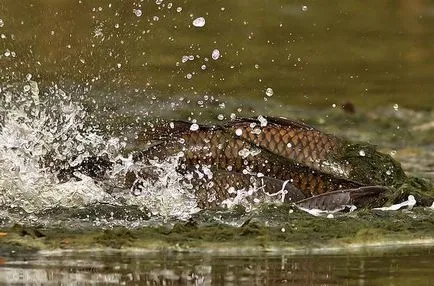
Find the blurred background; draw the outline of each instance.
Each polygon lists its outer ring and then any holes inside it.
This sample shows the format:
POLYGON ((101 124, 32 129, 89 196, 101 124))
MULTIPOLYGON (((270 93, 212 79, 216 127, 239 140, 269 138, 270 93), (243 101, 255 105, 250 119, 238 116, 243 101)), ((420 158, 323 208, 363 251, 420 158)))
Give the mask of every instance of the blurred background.
POLYGON ((359 2, 337 1, 243 1, 169 1, 165 0, 141 1, 31 0, 17 1, 5 0, 0 2, 0 80, 2 85, 25 81, 28 73, 42 87, 56 84, 75 95, 89 108, 124 116, 143 113, 158 116, 184 117, 192 113, 195 118, 214 116, 221 113, 227 119, 232 112, 250 115, 251 111, 276 112, 276 106, 284 110, 286 106, 330 108, 346 103, 358 110, 367 110, 381 106, 396 106, 419 110, 431 110, 434 105, 434 1, 367 1, 359 2), (198 17, 203 17, 205 23, 192 24, 198 17))

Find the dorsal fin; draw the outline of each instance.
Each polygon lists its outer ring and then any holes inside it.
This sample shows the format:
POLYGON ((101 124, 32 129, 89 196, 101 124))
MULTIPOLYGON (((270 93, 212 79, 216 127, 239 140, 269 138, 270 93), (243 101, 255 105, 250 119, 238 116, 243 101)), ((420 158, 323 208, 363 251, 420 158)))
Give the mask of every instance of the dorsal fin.
POLYGON ((152 136, 148 136, 155 140, 163 140, 175 137, 181 136, 189 132, 202 131, 207 131, 216 130, 222 127, 216 126, 198 125, 198 130, 192 130, 193 123, 185 121, 179 120, 173 120, 175 121, 170 121, 163 123, 165 124, 160 124, 154 127, 152 136))
MULTIPOLYGON (((312 130, 317 130, 317 129, 313 127, 302 122, 290 120, 282 117, 278 117, 264 116, 268 123, 284 126, 288 126, 305 129, 312 130)), ((253 122, 256 123, 260 123, 260 121, 256 118, 237 118, 237 119, 233 121, 226 124, 227 127, 232 125, 234 123, 240 123, 244 122, 249 123, 253 122)))

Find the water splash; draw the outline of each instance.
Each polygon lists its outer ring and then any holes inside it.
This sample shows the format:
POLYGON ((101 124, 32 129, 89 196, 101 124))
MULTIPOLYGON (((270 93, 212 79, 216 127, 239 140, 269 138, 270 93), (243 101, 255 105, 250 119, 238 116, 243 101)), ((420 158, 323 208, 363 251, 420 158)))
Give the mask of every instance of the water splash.
POLYGON ((31 80, 31 76, 27 76, 27 82, 22 86, 18 84, 6 86, 1 89, 1 101, 0 110, 1 114, 0 137, 0 205, 9 208, 19 207, 29 214, 43 209, 60 205, 70 207, 87 205, 95 202, 110 201, 110 197, 89 178, 85 178, 83 174, 76 174, 78 180, 60 184, 56 171, 66 167, 77 165, 86 157, 107 155, 113 157, 123 145, 118 139, 114 138, 108 140, 101 135, 92 127, 85 127, 84 120, 86 113, 82 105, 73 102, 70 96, 56 86, 49 88, 41 101, 38 83, 31 80))

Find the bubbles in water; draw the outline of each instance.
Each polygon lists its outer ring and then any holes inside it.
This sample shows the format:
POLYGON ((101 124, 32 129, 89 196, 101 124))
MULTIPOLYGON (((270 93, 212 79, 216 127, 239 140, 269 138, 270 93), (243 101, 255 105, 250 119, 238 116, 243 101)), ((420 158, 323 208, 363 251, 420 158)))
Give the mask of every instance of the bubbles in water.
POLYGON ((291 148, 292 146, 292 144, 291 143, 287 143, 287 148, 291 148))
POLYGON ((4 22, 0 17, 0 27, 1 29, 4 25, 4 22))
POLYGON ((194 25, 192 26, 199 27, 203 27, 205 24, 205 18, 201 17, 197 17, 199 18, 194 19, 192 23, 194 25))
POLYGON ((218 114, 217 118, 219 118, 217 119, 221 121, 224 120, 224 115, 222 114, 218 114))
POLYGON ((235 133, 237 136, 241 136, 243 132, 242 129, 238 128, 239 129, 236 129, 235 133))
POLYGON ((220 55, 220 51, 218 49, 214 49, 212 52, 212 55, 211 56, 213 60, 215 60, 219 59, 220 55))
POLYGON ((398 104, 394 104, 393 107, 393 108, 396 112, 397 110, 398 112, 399 106, 398 104))
POLYGON ((192 78, 192 74, 190 73, 189 72, 186 76, 187 79, 191 79, 192 78))
POLYGON ((301 9, 302 9, 303 13, 304 12, 308 11, 308 7, 305 5, 303 5, 301 9))
POLYGON ((364 150, 360 150, 359 153, 360 156, 364 157, 366 155, 364 150))
POLYGON ((207 69, 206 68, 206 65, 202 65, 201 68, 203 70, 207 69))
POLYGON ((270 97, 274 94, 274 92, 272 88, 267 88, 265 93, 266 93, 267 96, 270 97))
POLYGON ((177 7, 176 10, 178 13, 182 11, 182 7, 177 7))
POLYGON ((137 17, 141 17, 142 15, 142 11, 139 9, 134 9, 133 12, 137 17))

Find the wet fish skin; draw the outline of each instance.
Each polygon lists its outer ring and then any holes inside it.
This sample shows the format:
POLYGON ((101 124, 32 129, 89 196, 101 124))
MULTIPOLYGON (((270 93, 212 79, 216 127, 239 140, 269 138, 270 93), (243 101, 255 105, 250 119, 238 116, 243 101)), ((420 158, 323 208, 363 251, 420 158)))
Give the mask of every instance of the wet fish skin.
POLYGON ((259 119, 243 118, 230 123, 226 127, 235 133, 239 132, 241 138, 256 145, 257 146, 266 149, 275 154, 296 161, 320 171, 329 173, 336 176, 347 176, 351 172, 352 166, 343 162, 336 161, 335 157, 341 153, 346 141, 335 136, 325 133, 305 124, 281 118, 269 117, 264 117, 261 119, 266 121, 265 127, 259 119))
MULTIPOLYGON (((137 179, 158 180, 158 174, 153 172, 152 160, 165 160, 169 157, 180 154, 177 171, 185 176, 185 182, 191 184, 196 194, 199 205, 205 208, 218 206, 223 201, 234 196, 229 191, 231 187, 247 190, 254 185, 259 185, 267 194, 280 192, 286 180, 285 190, 289 193, 284 202, 305 201, 301 203, 327 208, 344 201, 362 205, 367 201, 380 199, 381 188, 364 188, 368 185, 375 185, 382 180, 368 174, 361 174, 368 177, 358 181, 352 180, 353 176, 347 174, 338 168, 338 172, 325 163, 344 164, 349 172, 364 170, 357 163, 370 167, 370 163, 366 164, 358 154, 348 156, 341 153, 353 146, 334 136, 325 134, 307 125, 281 119, 268 119, 270 123, 265 126, 260 126, 260 132, 254 131, 259 121, 250 118, 220 126, 196 126, 192 128, 189 122, 169 122, 156 127, 157 132, 153 138, 153 144, 145 150, 136 153, 133 157, 135 162, 144 167, 141 171, 127 174, 126 185, 133 188, 137 179), (188 178, 194 168, 205 166, 215 174, 213 178, 188 178), (288 144, 297 147, 290 151, 286 150, 288 144)), ((97 171, 99 176, 102 171, 98 168, 90 168, 85 161, 85 165, 79 169, 90 172, 97 171)), ((383 157, 371 146, 367 155, 383 157)), ((389 162, 387 157, 375 168, 381 168, 381 164, 389 162)), ((102 168, 110 169, 111 165, 106 163, 102 168)), ((356 152, 359 146, 354 144, 356 152)), ((399 172, 400 166, 395 166, 399 172)))
POLYGON ((323 132, 306 124, 282 118, 268 117, 263 117, 262 120, 267 122, 266 126, 261 126, 261 121, 257 119, 241 119, 230 123, 225 126, 234 132, 240 132, 243 139, 280 156, 296 161, 319 171, 343 178, 359 182, 365 185, 401 185, 407 178, 399 163, 394 160, 390 155, 379 153, 371 144, 355 143, 323 132))
POLYGON ((306 198, 306 195, 292 184, 273 178, 264 176, 260 177, 253 175, 218 170, 212 172, 212 178, 198 178, 196 175, 187 181, 195 191, 197 198, 199 207, 203 209, 219 207, 227 199, 235 199, 238 195, 245 196, 245 199, 254 205, 256 198, 263 202, 278 194, 277 200, 287 203, 296 202, 306 198))
POLYGON ((186 166, 187 170, 192 166, 201 165, 208 165, 217 170, 229 170, 236 173, 241 173, 246 171, 254 173, 260 173, 266 176, 284 181, 289 179, 296 188, 301 190, 307 196, 317 195, 326 192, 342 189, 360 187, 361 184, 353 181, 331 175, 314 169, 301 163, 286 158, 273 153, 263 148, 259 148, 253 144, 244 140, 238 136, 234 136, 231 131, 221 127, 201 127, 197 130, 190 130, 190 124, 176 122, 172 124, 170 136, 163 137, 163 142, 141 153, 135 160, 149 161, 156 158, 163 160, 168 156, 182 152, 184 156, 181 159, 179 171, 183 173, 182 166, 186 166))

